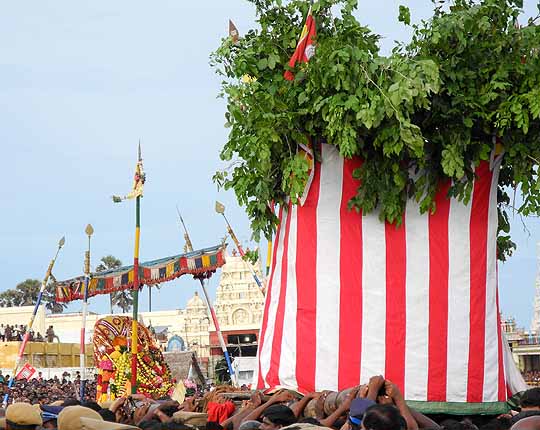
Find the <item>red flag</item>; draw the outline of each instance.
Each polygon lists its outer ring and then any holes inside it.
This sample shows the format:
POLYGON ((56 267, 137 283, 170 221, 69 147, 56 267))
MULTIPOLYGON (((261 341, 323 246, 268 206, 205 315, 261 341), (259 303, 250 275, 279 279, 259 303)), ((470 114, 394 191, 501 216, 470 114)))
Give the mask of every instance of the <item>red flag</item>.
MULTIPOLYGON (((311 6, 310 8, 302 32, 295 51, 289 61, 289 65, 292 69, 299 62, 308 62, 310 58, 314 55, 315 51, 316 25, 315 21, 312 15, 311 6)), ((291 71, 287 70, 284 74, 285 79, 290 80, 294 80, 294 75, 291 71)))

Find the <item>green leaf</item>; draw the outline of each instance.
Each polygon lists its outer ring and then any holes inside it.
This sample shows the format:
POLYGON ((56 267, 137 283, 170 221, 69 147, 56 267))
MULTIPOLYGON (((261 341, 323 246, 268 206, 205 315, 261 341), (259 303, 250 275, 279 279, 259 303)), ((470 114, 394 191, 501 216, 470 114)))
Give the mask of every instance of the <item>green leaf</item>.
POLYGON ((263 70, 267 68, 268 64, 268 59, 266 58, 261 58, 257 63, 257 65, 258 69, 262 71, 263 70))
POLYGON ((268 68, 272 70, 275 68, 276 64, 279 60, 279 58, 278 56, 274 54, 270 54, 268 58, 268 68))
POLYGON ((406 25, 410 25, 410 11, 408 7, 401 5, 399 7, 399 13, 398 20, 406 25))

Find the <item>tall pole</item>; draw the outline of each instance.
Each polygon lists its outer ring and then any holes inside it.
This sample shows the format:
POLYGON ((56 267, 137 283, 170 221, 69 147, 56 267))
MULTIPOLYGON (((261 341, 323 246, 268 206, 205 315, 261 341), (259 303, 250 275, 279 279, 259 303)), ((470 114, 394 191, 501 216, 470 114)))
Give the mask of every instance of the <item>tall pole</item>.
POLYGON ((134 269, 133 282, 133 310, 132 329, 131 350, 132 354, 131 373, 131 390, 132 394, 135 394, 137 390, 136 384, 137 380, 137 364, 138 342, 138 305, 139 283, 139 252, 140 230, 140 195, 136 199, 136 224, 135 235, 134 258, 133 271, 134 269))
MULTIPOLYGON (((221 214, 226 222, 228 232, 236 246, 237 249, 241 256, 241 257, 245 257, 245 253, 228 220, 225 215, 225 206, 219 202, 216 201, 215 209, 217 213, 221 214)), ((252 266, 250 262, 246 260, 246 263, 250 271, 252 276, 259 288, 262 294, 264 295, 264 287, 262 283, 259 279, 252 266)))
POLYGON ((140 283, 139 280, 139 253, 140 231, 140 199, 143 194, 143 188, 146 178, 146 176, 143 170, 141 148, 139 140, 138 151, 138 159, 135 173, 133 186, 131 192, 124 197, 112 196, 113 202, 118 203, 124 200, 136 198, 136 219, 133 272, 133 285, 132 289, 133 305, 133 314, 131 338, 131 350, 132 356, 131 371, 131 388, 132 394, 136 394, 137 368, 138 336, 138 299, 140 283))
MULTIPOLYGON (((203 279, 201 278, 197 278, 199 279, 207 307, 211 315, 212 320, 216 331, 222 352, 226 361, 232 383, 236 386, 236 377, 228 351, 224 340, 214 308, 209 296, 203 279)), ((184 236, 186 243, 186 248, 189 252, 193 252, 193 246, 186 227, 181 216, 177 206, 178 214, 180 218, 182 225, 184 229, 184 236)))
POLYGON ((271 260, 272 248, 272 240, 268 240, 267 254, 266 265, 266 276, 268 277, 270 269, 271 260))
POLYGON ((56 260, 61 249, 65 243, 65 239, 63 236, 59 242, 55 256, 51 261, 44 277, 42 281, 34 309, 26 328, 25 334, 18 353, 12 375, 9 381, 8 388, 3 401, 4 407, 6 406, 9 398, 9 391, 12 387, 16 378, 17 372, 25 350, 26 344, 28 343, 30 331, 32 329, 35 318, 40 306, 43 294, 49 279, 56 260))
POLYGON ((86 227, 85 232, 88 237, 88 248, 85 254, 85 258, 84 271, 85 275, 83 303, 82 310, 82 317, 80 341, 80 370, 81 374, 80 391, 80 396, 81 402, 84 401, 86 378, 85 346, 86 337, 85 332, 88 304, 88 291, 90 276, 90 251, 91 237, 94 231, 92 226, 89 223, 86 227))

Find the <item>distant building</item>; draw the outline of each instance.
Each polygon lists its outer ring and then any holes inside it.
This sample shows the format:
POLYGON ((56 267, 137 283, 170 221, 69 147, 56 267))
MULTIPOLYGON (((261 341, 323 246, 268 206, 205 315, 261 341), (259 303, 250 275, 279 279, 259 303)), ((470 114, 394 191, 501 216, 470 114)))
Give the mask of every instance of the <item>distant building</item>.
MULTIPOLYGON (((261 325, 264 306, 264 297, 253 278, 247 262, 234 252, 226 258, 227 263, 223 266, 218 288, 216 294, 215 309, 225 343, 229 352, 232 357, 256 357, 259 340, 259 330, 261 325)), ((222 353, 217 333, 213 325, 210 334, 210 350, 211 362, 215 364, 222 357, 222 353)), ((260 264, 255 267, 255 271, 260 279, 263 279, 260 264)))

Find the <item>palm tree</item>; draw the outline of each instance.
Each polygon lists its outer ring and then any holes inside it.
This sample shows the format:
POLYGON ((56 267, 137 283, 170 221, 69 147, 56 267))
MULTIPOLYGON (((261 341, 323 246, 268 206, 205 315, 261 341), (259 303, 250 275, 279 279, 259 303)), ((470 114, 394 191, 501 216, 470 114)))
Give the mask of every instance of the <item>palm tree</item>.
POLYGON ((10 289, 0 293, 0 307, 10 307, 15 306, 15 302, 16 298, 15 290, 10 289))
MULTIPOLYGON (((0 307, 25 306, 34 305, 37 301, 38 296, 41 286, 41 281, 34 279, 28 279, 18 284, 14 289, 10 289, 0 293, 0 307)), ((46 309, 54 313, 61 313, 67 306, 66 304, 56 302, 56 282, 51 282, 47 285, 42 298, 42 300, 45 305, 46 309)))
POLYGON ((40 281, 36 279, 28 279, 18 284, 15 288, 15 306, 30 306, 36 303, 39 292, 41 285, 40 281))
MULTIPOLYGON (((113 314, 113 310, 114 304, 118 306, 125 312, 129 309, 133 302, 130 291, 119 291, 110 294, 110 313, 113 314)), ((111 255, 108 255, 101 258, 101 262, 96 268, 97 273, 112 269, 118 268, 122 266, 122 262, 117 258, 111 255)))

